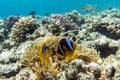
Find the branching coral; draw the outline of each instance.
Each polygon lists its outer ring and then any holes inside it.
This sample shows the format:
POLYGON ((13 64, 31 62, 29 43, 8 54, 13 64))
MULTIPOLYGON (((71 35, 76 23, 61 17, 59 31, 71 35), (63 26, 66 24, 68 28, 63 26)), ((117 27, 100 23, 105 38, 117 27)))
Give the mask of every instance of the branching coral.
POLYGON ((99 16, 86 16, 85 22, 88 23, 84 25, 88 25, 86 27, 90 26, 89 27, 90 31, 97 31, 105 35, 110 38, 115 39, 119 39, 120 37, 120 19, 119 18, 111 17, 112 16, 107 17, 103 17, 98 15, 99 16))
POLYGON ((72 30, 77 30, 78 28, 77 24, 71 21, 70 20, 70 19, 63 15, 59 14, 54 14, 50 16, 50 18, 43 19, 42 22, 42 26, 47 28, 49 32, 50 32, 54 35, 58 35, 56 36, 60 35, 60 33, 65 31, 72 30))
POLYGON ((34 19, 30 16, 26 17, 22 17, 17 21, 19 22, 16 22, 13 26, 11 30, 13 30, 11 32, 10 39, 13 41, 18 43, 23 42, 26 40, 28 40, 30 38, 31 34, 34 34, 32 33, 36 30, 34 29, 37 29, 38 25, 36 23, 35 19, 34 19))
POLYGON ((80 13, 76 10, 73 10, 73 12, 67 13, 64 15, 67 17, 72 21, 74 22, 79 26, 84 23, 84 20, 81 14, 78 14, 80 13))

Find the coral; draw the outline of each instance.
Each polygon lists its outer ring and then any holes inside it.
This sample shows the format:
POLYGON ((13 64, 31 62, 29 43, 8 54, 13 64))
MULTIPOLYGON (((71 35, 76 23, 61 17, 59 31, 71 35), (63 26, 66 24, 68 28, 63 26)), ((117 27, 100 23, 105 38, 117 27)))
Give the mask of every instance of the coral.
POLYGON ((24 68, 20 70, 19 75, 18 73, 15 77, 15 80, 36 80, 37 79, 35 75, 31 69, 29 68, 24 68))
POLYGON ((10 50, 6 49, 2 50, 2 52, 0 54, 0 79, 3 78, 5 80, 7 77, 9 79, 16 76, 16 75, 20 73, 19 72, 22 68, 21 69, 21 65, 19 61, 22 59, 23 59, 23 53, 25 53, 25 51, 28 47, 28 45, 29 47, 32 43, 29 41, 25 43, 20 45, 19 47, 15 47, 15 46, 11 49, 10 50))
POLYGON ((107 57, 103 62, 101 66, 102 67, 101 72, 102 70, 100 79, 114 79, 112 80, 119 78, 119 75, 118 77, 120 69, 119 67, 120 67, 119 63, 120 64, 119 60, 120 62, 120 57, 117 57, 113 55, 111 55, 107 57))
POLYGON ((57 80, 54 78, 55 77, 50 74, 50 73, 40 72, 40 74, 42 78, 42 80, 57 80))
POLYGON ((105 16, 109 17, 113 17, 120 18, 120 10, 115 8, 111 8, 113 9, 108 9, 103 11, 100 13, 102 17, 107 17, 105 16))
POLYGON ((5 31, 3 30, 4 29, 0 30, 0 42, 3 42, 5 39, 5 34, 4 36, 5 31))
POLYGON ((78 29, 78 26, 76 25, 77 24, 71 21, 63 15, 59 14, 54 14, 49 17, 51 18, 47 18, 43 19, 41 25, 42 23, 42 26, 46 28, 47 30, 48 28, 48 31, 52 33, 52 34, 57 36, 60 35, 61 32, 64 32, 70 30, 74 30, 78 29))
POLYGON ((64 14, 53 14, 49 17, 44 17, 36 16, 35 16, 34 20, 33 18, 29 16, 25 17, 21 17, 16 23, 16 18, 14 23, 14 18, 7 18, 8 22, 13 20, 9 25, 11 25, 9 28, 2 18, 0 21, 0 74, 0 80, 16 80, 27 79, 35 80, 33 79, 42 80, 96 80, 119 80, 120 78, 120 43, 119 28, 120 28, 119 24, 120 20, 119 19, 120 14, 119 16, 120 11, 116 9, 110 9, 102 12, 91 15, 85 15, 85 16, 80 14, 76 11, 75 10, 72 12, 64 14), (10 28, 12 32, 8 32, 9 31, 10 28), (10 33, 10 39, 9 37, 9 33, 10 33), (19 44, 14 44, 14 43, 18 43, 19 44), (11 39, 12 41, 9 40, 11 39))
POLYGON ((18 65, 19 64, 13 64, 15 63, 12 64, 0 65, 0 75, 1 77, 0 78, 3 77, 9 78, 10 76, 14 76, 15 74, 19 72, 20 68, 18 65))
POLYGON ((85 23, 87 23, 87 25, 88 25, 90 30, 93 31, 97 31, 101 33, 102 34, 106 35, 108 37, 115 39, 119 39, 120 37, 120 28, 119 30, 120 26, 119 22, 120 24, 120 19, 119 18, 111 17, 106 17, 102 18, 102 17, 98 15, 99 16, 86 16, 85 23))
POLYGON ((10 50, 13 46, 11 41, 10 43, 9 37, 9 32, 10 34, 9 30, 10 31, 7 25, 6 24, 4 19, 0 19, 0 52, 5 49, 8 50, 10 50))
POLYGON ((84 19, 82 15, 77 12, 79 11, 75 10, 71 11, 73 12, 67 13, 66 12, 65 16, 70 19, 70 21, 73 21, 74 22, 79 26, 84 23, 84 19))
MULTIPOLYGON (((40 37, 44 37, 46 35, 51 35, 53 34, 49 31, 47 31, 49 30, 45 28, 47 27, 43 27, 42 20, 46 18, 46 17, 41 16, 37 15, 36 14, 35 19, 37 24, 39 24, 39 27, 36 29, 35 30, 33 34, 32 35, 32 39, 36 39, 40 37)), ((44 21, 43 20, 43 22, 44 22, 44 21)))
POLYGON ((119 70, 116 74, 114 79, 117 80, 119 80, 120 78, 120 72, 119 70))
POLYGON ((7 26, 4 24, 4 20, 2 19, 0 19, 0 42, 4 42, 4 40, 8 38, 8 32, 9 34, 7 26))
MULTIPOLYGON (((111 37, 109 38, 119 39, 120 37, 120 28, 119 30, 120 26, 119 22, 120 24, 120 19, 116 18, 104 18, 102 21, 103 26, 102 24, 101 27, 101 29, 105 29, 105 31, 109 33, 107 33, 108 37, 110 34, 111 37), (106 25, 104 25, 104 24, 105 24, 106 25), (114 38, 114 36, 115 36, 115 37, 114 38)), ((105 33, 104 30, 103 33, 105 33)), ((99 32, 99 27, 98 30, 99 32)), ((101 31, 101 30, 100 29, 100 31, 101 31)))
MULTIPOLYGON (((58 37, 54 36, 50 35, 52 36, 46 36, 42 38, 35 40, 35 43, 27 48, 27 49, 24 54, 24 61, 23 59, 22 64, 23 66, 27 66, 29 67, 34 71, 38 78, 39 79, 41 79, 43 75, 47 75, 48 73, 52 76, 55 76, 62 71, 63 71, 62 69, 65 69, 64 65, 61 64, 63 64, 62 62, 68 63, 71 62, 70 65, 76 65, 74 66, 80 68, 81 64, 80 65, 81 61, 77 61, 77 62, 72 61, 72 60, 77 59, 81 59, 87 62, 98 62, 99 56, 94 49, 91 49, 81 45, 78 46, 78 44, 72 43, 76 45, 73 46, 76 46, 73 51, 66 50, 68 51, 64 53, 67 55, 61 57, 61 56, 56 55, 58 54, 57 51, 57 47, 59 43, 60 40, 64 38, 60 37, 58 37), (45 43, 48 47, 49 48, 47 53, 42 53, 42 50, 41 50, 44 45, 45 43), (48 53, 50 55, 47 58, 45 57, 48 53), (61 68, 60 67, 61 65, 61 68)), ((69 74, 67 75, 70 77, 69 75, 74 73, 74 70, 76 73, 76 71, 78 72, 75 68, 75 71, 71 66, 71 69, 73 69, 73 72, 72 73, 68 71, 69 74)), ((71 77, 75 77, 73 76, 75 75, 71 76, 71 77)))
POLYGON ((118 41, 120 37, 119 32, 120 32, 119 27, 120 27, 119 24, 119 17, 115 17, 115 13, 117 15, 119 15, 119 10, 114 9, 108 10, 108 14, 106 9, 105 11, 98 13, 100 14, 94 15, 85 15, 84 18, 85 23, 81 24, 79 28, 79 29, 76 34, 71 31, 72 32, 67 32, 61 33, 61 37, 62 36, 70 37, 71 38, 79 44, 80 43, 81 43, 91 48, 93 47, 98 51, 100 52, 100 56, 103 58, 105 58, 111 54, 112 54, 116 55, 115 54, 119 53, 118 48, 119 48, 118 44, 119 46, 119 41, 118 41), (107 16, 102 16, 105 15, 107 16), (113 46, 116 45, 118 46, 113 46), (112 45, 113 44, 115 45, 112 45))
POLYGON ((57 79, 60 80, 64 80, 62 79, 67 80, 66 74, 65 71, 63 72, 62 73, 57 75, 57 79))
POLYGON ((9 51, 5 50, 1 52, 0 57, 0 63, 6 64, 4 63, 9 63, 9 60, 12 54, 12 51, 15 51, 13 50, 9 51))
POLYGON ((95 63, 91 62, 88 66, 87 68, 88 72, 93 73, 93 74, 96 78, 99 77, 100 77, 101 69, 100 65, 99 65, 95 63))
POLYGON ((5 26, 6 24, 9 31, 10 31, 15 22, 17 22, 18 21, 20 17, 18 16, 12 16, 8 17, 8 18, 4 20, 5 26))
POLYGON ((114 76, 115 72, 115 68, 113 66, 109 65, 108 64, 105 68, 107 76, 114 76))
POLYGON ((101 76, 100 75, 101 70, 99 69, 101 69, 99 64, 95 63, 86 64, 83 60, 79 59, 75 59, 73 60, 69 63, 67 68, 65 68, 65 70, 57 74, 57 78, 58 80, 63 78, 66 79, 70 79, 68 80, 74 79, 79 80, 83 79, 88 80, 92 79, 90 80, 97 79, 101 76))
POLYGON ((10 39, 15 42, 18 43, 24 42, 25 41, 29 39, 30 39, 31 36, 35 30, 36 28, 37 30, 38 25, 36 24, 35 19, 34 19, 30 16, 26 17, 22 17, 17 21, 19 22, 16 22, 13 26, 11 30, 10 39))

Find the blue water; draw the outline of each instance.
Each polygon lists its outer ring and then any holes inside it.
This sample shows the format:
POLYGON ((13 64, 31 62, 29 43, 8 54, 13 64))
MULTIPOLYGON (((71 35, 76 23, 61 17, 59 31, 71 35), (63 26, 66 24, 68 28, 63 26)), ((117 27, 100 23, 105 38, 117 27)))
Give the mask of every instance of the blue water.
POLYGON ((69 12, 73 10, 77 10, 81 13, 84 13, 81 11, 81 7, 86 4, 94 4, 92 5, 96 4, 97 5, 97 9, 98 13, 99 11, 107 9, 113 7, 111 8, 116 8, 120 9, 120 0, 0 0, 0 17, 7 17, 11 15, 26 15, 31 11, 36 11, 38 15, 42 15, 54 13, 64 13, 69 12))

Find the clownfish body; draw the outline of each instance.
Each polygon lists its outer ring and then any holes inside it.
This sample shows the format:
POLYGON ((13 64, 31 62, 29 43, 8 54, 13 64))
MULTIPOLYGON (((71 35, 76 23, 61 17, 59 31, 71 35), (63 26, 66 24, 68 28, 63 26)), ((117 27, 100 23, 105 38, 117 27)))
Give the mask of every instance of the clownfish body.
POLYGON ((67 50, 73 50, 73 43, 68 39, 61 39, 58 45, 58 50, 56 51, 62 55, 66 55, 65 52, 67 50))
POLYGON ((76 46, 75 44, 72 40, 63 38, 63 39, 60 40, 58 44, 57 50, 57 54, 56 55, 60 58, 62 59, 65 58, 65 60, 70 61, 71 60, 71 56, 72 56, 75 50, 76 46))
POLYGON ((59 58, 57 59, 65 59, 67 61, 71 61, 72 60, 72 56, 75 50, 76 46, 76 45, 72 40, 64 38, 60 38, 55 36, 47 36, 43 38, 44 39, 40 42, 40 44, 41 42, 40 47, 38 51, 38 54, 42 64, 50 64, 50 57, 54 55, 55 55, 59 58))
POLYGON ((39 54, 38 54, 40 59, 43 65, 44 64, 49 64, 50 63, 49 58, 50 54, 49 53, 49 48, 45 45, 47 44, 43 44, 42 48, 39 49, 39 54))

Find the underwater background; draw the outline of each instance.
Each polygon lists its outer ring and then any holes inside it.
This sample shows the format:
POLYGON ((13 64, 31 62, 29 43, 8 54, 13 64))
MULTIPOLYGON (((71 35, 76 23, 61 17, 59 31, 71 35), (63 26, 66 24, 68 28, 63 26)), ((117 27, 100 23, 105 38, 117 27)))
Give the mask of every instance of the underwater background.
POLYGON ((56 0, 0 0, 0 17, 7 17, 11 15, 26 15, 31 11, 36 11, 37 14, 42 15, 47 15, 53 13, 62 13, 69 12, 73 10, 78 10, 79 12, 84 14, 85 13, 81 11, 81 7, 86 4, 87 4, 97 5, 97 11, 106 10, 104 9, 112 8, 116 8, 120 9, 120 0, 58 0, 60 1, 56 0))
POLYGON ((120 0, 0 0, 0 80, 120 80, 120 0))

